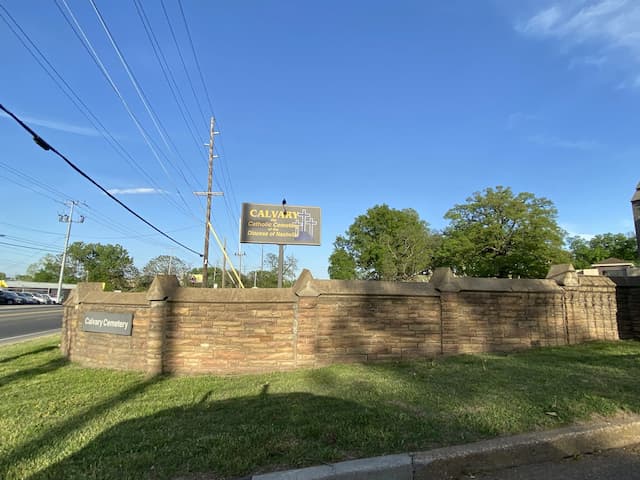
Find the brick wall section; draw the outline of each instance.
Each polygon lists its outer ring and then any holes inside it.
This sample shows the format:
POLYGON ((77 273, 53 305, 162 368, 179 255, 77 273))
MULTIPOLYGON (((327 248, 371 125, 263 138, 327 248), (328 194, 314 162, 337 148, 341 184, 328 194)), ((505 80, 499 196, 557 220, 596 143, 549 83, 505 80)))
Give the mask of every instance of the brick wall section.
POLYGON ((489 292, 463 291, 455 298, 459 317, 456 325, 458 332, 457 337, 458 353, 504 352, 538 346, 559 345, 566 344, 561 293, 523 292, 504 291, 499 294, 495 291, 489 292))
POLYGON ((73 361, 89 367, 142 371, 146 371, 145 354, 147 347, 147 334, 150 312, 149 304, 146 298, 146 293, 124 293, 102 292, 102 285, 98 283, 84 283, 75 288, 64 305, 61 347, 63 354, 73 361), (98 311, 114 313, 133 313, 133 336, 125 336, 86 332, 82 331, 81 324, 85 314, 91 311, 98 311))
POLYGON ((439 294, 432 285, 423 283, 369 282, 347 281, 320 281, 309 279, 309 289, 302 293, 307 300, 306 306, 299 319, 299 328, 306 334, 305 353, 314 356, 312 365, 324 365, 339 362, 393 360, 433 357, 441 352, 439 294), (317 301, 311 304, 308 299, 316 297, 317 301))
POLYGON ((565 286, 565 300, 567 319, 567 330, 569 343, 573 344, 593 340, 615 340, 619 338, 617 323, 610 320, 617 317, 616 287, 609 277, 585 276, 580 278, 580 286, 565 286))
POLYGON ((619 333, 621 339, 633 339, 640 340, 640 277, 612 277, 611 279, 616 285, 617 318, 619 333))
POLYGON ((268 292, 257 290, 242 292, 235 290, 203 290, 207 295, 200 299, 185 298, 181 301, 172 302, 166 325, 164 353, 164 370, 177 373, 243 373, 276 370, 287 370, 295 368, 295 354, 294 311, 295 297, 290 291, 278 292, 268 292), (279 292, 279 298, 263 298, 279 292), (227 295, 241 293, 246 295, 227 295))
POLYGON ((556 280, 520 280, 456 278, 447 270, 439 270, 429 283, 411 283, 315 280, 306 270, 291 289, 206 289, 180 288, 175 277, 158 276, 147 293, 104 293, 94 284, 81 284, 65 304, 62 350, 71 360, 87 366, 145 371, 150 375, 166 372, 182 374, 213 373, 224 374, 286 370, 314 367, 339 362, 368 362, 422 358, 462 353, 501 352, 546 345, 564 345, 595 339, 617 339, 615 285, 607 279, 564 282, 556 280), (85 314, 90 311, 133 313, 132 336, 83 332, 80 327, 85 314))

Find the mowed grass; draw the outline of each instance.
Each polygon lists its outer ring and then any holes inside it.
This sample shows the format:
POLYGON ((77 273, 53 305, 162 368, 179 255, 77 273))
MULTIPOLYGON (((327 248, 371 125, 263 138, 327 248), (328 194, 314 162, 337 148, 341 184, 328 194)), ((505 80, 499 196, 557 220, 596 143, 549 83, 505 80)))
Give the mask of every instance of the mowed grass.
POLYGON ((463 356, 434 360, 366 365, 343 365, 294 372, 229 377, 209 376, 144 378, 143 374, 84 368, 68 363, 59 353, 57 337, 0 347, 0 479, 219 479, 370 456, 428 449, 503 435, 550 428, 624 412, 640 414, 640 342, 591 343, 572 347, 545 348, 507 355, 463 356))

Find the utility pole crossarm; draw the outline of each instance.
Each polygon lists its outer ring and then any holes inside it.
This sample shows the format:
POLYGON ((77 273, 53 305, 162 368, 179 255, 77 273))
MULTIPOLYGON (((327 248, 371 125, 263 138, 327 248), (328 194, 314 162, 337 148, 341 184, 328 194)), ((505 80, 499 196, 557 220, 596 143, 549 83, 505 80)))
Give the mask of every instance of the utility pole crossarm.
POLYGON ((77 220, 73 220, 73 215, 74 207, 80 202, 76 201, 72 201, 65 204, 70 207, 70 211, 69 215, 59 215, 59 221, 67 224, 67 229, 60 271, 57 292, 57 299, 58 303, 61 303, 61 296, 64 273, 68 246, 70 237, 72 223, 83 223, 85 218, 82 216, 77 220))

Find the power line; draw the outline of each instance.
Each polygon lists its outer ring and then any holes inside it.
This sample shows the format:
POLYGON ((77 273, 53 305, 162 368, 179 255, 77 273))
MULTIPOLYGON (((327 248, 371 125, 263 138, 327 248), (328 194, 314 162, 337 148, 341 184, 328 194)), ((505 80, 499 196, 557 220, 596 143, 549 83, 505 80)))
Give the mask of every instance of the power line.
MULTIPOLYGON (((200 144, 195 133, 197 128, 176 81, 158 40, 155 34, 152 26, 140 0, 134 0, 134 4, 157 61, 160 67, 166 82, 186 127, 190 134, 196 148, 197 155, 201 154, 200 144)), ((189 168, 190 173, 195 177, 189 168)))
MULTIPOLYGON (((89 53, 94 62, 98 67, 112 89, 118 97, 123 105, 126 111, 163 171, 167 177, 173 184, 178 194, 187 207, 184 211, 177 203, 173 202, 174 206, 180 210, 188 216, 194 216, 188 210, 189 208, 183 196, 180 192, 173 180, 159 154, 157 146, 152 141, 150 136, 137 117, 122 94, 95 50, 84 31, 70 9, 65 0, 62 0, 76 27, 82 36, 81 43, 89 53)), ((72 29, 78 37, 78 32, 72 27, 72 29)))
MULTIPOLYGON (((222 182, 217 181, 220 190, 227 192, 227 196, 223 199, 229 213, 231 225, 239 216, 238 204, 237 202, 228 169, 224 162, 220 162, 219 167, 222 174, 221 176, 222 182), (236 208, 232 207, 236 204, 236 208)), ((188 39, 191 50, 199 76, 208 104, 213 116, 215 117, 215 113, 210 95, 206 84, 201 66, 195 48, 186 17, 184 11, 181 0, 178 0, 178 4, 185 31, 188 39)), ((220 145, 224 144, 220 138, 220 145)), ((224 157, 221 153, 218 157, 224 157)), ((193 85, 191 85, 192 89, 193 92, 193 85)))
MULTIPOLYGON (((150 118, 166 147, 168 152, 172 151, 180 157, 181 156, 174 144, 165 128, 152 107, 150 101, 125 58, 123 53, 114 38, 94 0, 89 0, 98 18, 100 23, 129 78, 137 94, 145 108, 150 118)), ((185 183, 193 189, 193 185, 190 184, 181 168, 173 163, 169 157, 166 157, 172 167, 179 172, 185 183)), ((177 191, 186 206, 186 202, 180 191, 177 191)))
POLYGON ((4 225, 9 226, 15 228, 41 233, 55 235, 60 235, 59 232, 53 232, 36 229, 31 228, 17 225, 4 222, 0 222, 0 225, 4 225))
POLYGON ((180 59, 189 84, 194 98, 202 119, 204 125, 208 124, 207 123, 206 118, 198 100, 193 83, 190 76, 183 56, 180 48, 173 28, 167 11, 164 4, 164 0, 161 0, 161 6, 164 13, 165 18, 169 27, 170 32, 176 48, 180 59))
MULTIPOLYGON (((0 166, 5 170, 19 178, 23 179, 46 191, 63 199, 64 200, 59 200, 42 191, 38 190, 15 179, 12 179, 13 183, 18 185, 35 193, 43 196, 53 201, 54 202, 64 204, 68 197, 63 193, 27 174, 18 170, 3 162, 0 162, 0 166)), ((3 176, 7 178, 9 177, 3 176)))
MULTIPOLYGON (((108 130, 51 63, 44 54, 35 44, 24 30, 4 7, 0 4, 0 17, 18 40, 60 90, 74 105, 78 110, 96 129, 100 131, 103 137, 112 148, 133 167, 139 171, 146 179, 160 191, 164 191, 158 185, 144 170, 113 135, 108 130), (7 19, 5 15, 9 18, 20 32, 24 38, 22 38, 7 19)), ((84 44, 56 1, 56 5, 76 36, 79 38, 82 45, 87 48, 84 44)), ((173 199, 163 192, 163 194, 169 202, 179 209, 181 208, 173 199)))
MULTIPOLYGON (((16 242, 21 242, 21 244, 35 247, 39 247, 50 248, 52 244, 48 243, 44 243, 36 241, 31 240, 26 238, 18 237, 10 235, 2 235, 3 242, 5 240, 16 242)), ((61 234, 56 234, 57 238, 61 234)))
POLYGON ((199 75, 201 82, 203 86, 210 110, 212 115, 215 117, 215 114, 209 92, 205 82, 201 67, 195 50, 194 45, 187 22, 185 16, 181 0, 178 0, 178 4, 179 8, 191 49, 199 75))
POLYGON ((65 156, 47 142, 15 115, 0 103, 0 108, 12 118, 24 129, 31 135, 36 144, 46 151, 51 151, 67 163, 69 166, 99 189, 113 200, 124 208, 130 213, 150 227, 174 243, 191 252, 201 256, 202 254, 188 247, 167 234, 138 214, 103 187, 78 167, 65 156))
POLYGON ((58 250, 51 250, 46 248, 29 246, 10 243, 6 242, 1 242, 0 240, 0 245, 10 246, 22 248, 32 250, 47 251, 53 253, 60 253, 60 251, 58 250))

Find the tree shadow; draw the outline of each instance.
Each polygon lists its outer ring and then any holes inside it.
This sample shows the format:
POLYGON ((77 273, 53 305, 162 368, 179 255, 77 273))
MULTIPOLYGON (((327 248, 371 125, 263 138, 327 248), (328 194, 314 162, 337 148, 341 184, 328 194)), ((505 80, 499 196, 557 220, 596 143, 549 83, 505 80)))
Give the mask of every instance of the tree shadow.
POLYGON ((23 353, 9 357, 7 357, 0 359, 0 364, 6 363, 21 358, 28 356, 51 351, 56 350, 60 347, 51 345, 23 353))
MULTIPOLYGON (((27 459, 34 459, 53 444, 59 442, 64 442, 68 437, 99 416, 121 404, 130 400, 135 396, 142 393, 151 386, 161 381, 163 377, 155 377, 136 384, 124 390, 116 395, 96 404, 89 408, 70 417, 59 425, 53 427, 45 431, 41 435, 18 446, 14 449, 3 454, 2 462, 0 466, 0 478, 7 478, 6 469, 27 459)), ((44 373, 53 369, 46 370, 48 364, 63 366, 67 363, 66 359, 58 359, 50 362, 44 366, 34 369, 32 373, 26 372, 29 375, 44 373)), ((45 476, 40 478, 71 478, 65 473, 61 473, 51 476, 45 476)), ((100 477, 101 473, 97 471, 90 475, 86 473, 78 478, 100 477)), ((24 378, 25 372, 21 372, 18 376, 24 378)))
POLYGON ((56 478, 87 478, 89 472, 100 478, 136 479, 195 478, 218 479, 314 465, 330 462, 411 450, 429 444, 429 438, 437 435, 437 428, 426 419, 400 411, 393 405, 364 405, 353 401, 307 393, 269 394, 267 385, 255 396, 214 401, 210 391, 195 404, 164 410, 153 415, 123 422, 103 433, 85 447, 47 469, 29 477, 33 480, 56 478))
POLYGON ((68 360, 64 358, 56 358, 45 363, 39 366, 27 369, 23 369, 19 370, 14 373, 0 377, 0 388, 5 386, 14 381, 25 381, 37 376, 52 372, 69 364, 68 360))

